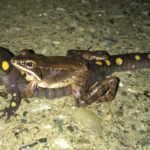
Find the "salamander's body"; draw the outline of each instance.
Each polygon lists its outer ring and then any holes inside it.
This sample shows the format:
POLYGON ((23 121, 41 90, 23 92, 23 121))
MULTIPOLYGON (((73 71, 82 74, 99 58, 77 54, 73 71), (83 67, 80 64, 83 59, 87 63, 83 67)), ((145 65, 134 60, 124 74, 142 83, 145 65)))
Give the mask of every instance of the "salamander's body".
POLYGON ((12 54, 5 49, 1 48, 0 51, 0 61, 1 65, 0 78, 0 83, 5 84, 9 91, 16 94, 12 99, 9 108, 5 108, 3 115, 7 114, 9 117, 15 113, 19 106, 21 97, 27 97, 36 96, 49 98, 53 98, 60 97, 68 95, 73 94, 75 99, 78 106, 84 106, 90 104, 95 101, 99 102, 112 100, 114 97, 117 89, 118 81, 117 77, 112 77, 106 78, 106 76, 111 74, 116 71, 120 71, 129 70, 140 68, 150 68, 150 53, 136 54, 129 54, 117 55, 109 56, 106 52, 96 51, 69 50, 66 56, 51 56, 47 57, 42 55, 32 53, 28 50, 22 50, 19 55, 12 58, 12 54), (25 79, 25 76, 20 74, 20 71, 26 73, 26 77, 29 81, 28 83, 25 79), (10 58, 12 63, 10 63, 10 58), (12 64, 15 66, 13 68, 12 64))

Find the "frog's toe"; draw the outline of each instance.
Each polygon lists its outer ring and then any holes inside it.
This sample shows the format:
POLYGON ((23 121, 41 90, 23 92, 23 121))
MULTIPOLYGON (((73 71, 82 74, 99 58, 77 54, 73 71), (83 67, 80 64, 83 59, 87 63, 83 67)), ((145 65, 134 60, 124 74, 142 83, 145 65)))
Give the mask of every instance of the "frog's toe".
POLYGON ((76 101, 76 106, 79 107, 84 107, 88 105, 85 100, 80 100, 82 99, 76 101))

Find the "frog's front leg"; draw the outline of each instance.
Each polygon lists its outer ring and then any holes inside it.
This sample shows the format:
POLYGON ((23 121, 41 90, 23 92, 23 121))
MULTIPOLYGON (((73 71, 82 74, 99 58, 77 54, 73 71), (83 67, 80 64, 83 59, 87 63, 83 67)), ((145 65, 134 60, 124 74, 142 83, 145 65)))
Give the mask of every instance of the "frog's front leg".
POLYGON ((27 98, 32 97, 37 86, 39 82, 38 80, 32 80, 21 92, 21 98, 27 98))
POLYGON ((108 59, 109 55, 106 51, 102 51, 98 50, 94 51, 84 50, 68 50, 67 52, 67 56, 72 57, 81 57, 82 59, 89 60, 104 60, 108 59))
POLYGON ((72 85, 72 88, 73 94, 76 100, 77 106, 85 106, 89 104, 90 104, 95 101, 100 102, 108 101, 113 100, 113 99, 115 95, 118 83, 118 81, 116 77, 111 77, 104 80, 100 83, 97 83, 90 88, 89 87, 88 81, 89 79, 88 75, 88 71, 84 72, 84 74, 81 70, 76 77, 72 85))

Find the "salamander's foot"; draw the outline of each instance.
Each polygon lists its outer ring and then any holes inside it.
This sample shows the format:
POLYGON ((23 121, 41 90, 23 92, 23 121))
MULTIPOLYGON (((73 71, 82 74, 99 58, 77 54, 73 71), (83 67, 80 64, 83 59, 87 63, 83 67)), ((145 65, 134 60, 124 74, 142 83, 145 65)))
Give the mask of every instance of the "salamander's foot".
POLYGON ((0 114, 0 118, 2 118, 6 116, 8 120, 11 116, 14 116, 15 114, 15 113, 19 107, 20 103, 21 100, 20 95, 19 93, 16 93, 12 95, 12 97, 9 107, 5 107, 4 109, 0 110, 0 112, 4 113, 1 115, 0 114))
POLYGON ((16 115, 14 114, 15 112, 9 107, 7 107, 1 110, 0 111, 0 112, 4 112, 2 113, 4 114, 0 115, 0 119, 4 117, 7 117, 8 120, 10 117, 16 115))

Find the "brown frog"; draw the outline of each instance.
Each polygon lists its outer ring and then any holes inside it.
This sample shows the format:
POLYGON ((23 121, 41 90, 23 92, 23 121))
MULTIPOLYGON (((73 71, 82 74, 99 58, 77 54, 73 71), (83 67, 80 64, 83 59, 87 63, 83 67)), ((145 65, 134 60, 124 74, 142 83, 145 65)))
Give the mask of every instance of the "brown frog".
POLYGON ((60 88, 66 86, 71 85, 73 94, 75 99, 78 106, 84 106, 93 102, 94 101, 104 101, 111 100, 114 98, 116 91, 117 84, 118 82, 116 77, 111 77, 103 80, 101 83, 97 82, 91 86, 89 80, 90 82, 90 74, 91 70, 89 68, 89 62, 104 60, 108 59, 108 57, 109 57, 107 53, 103 51, 92 51, 94 52, 87 51, 77 50, 79 51, 73 50, 68 51, 67 56, 45 56, 38 54, 33 53, 29 50, 21 50, 18 56, 16 56, 11 59, 11 63, 19 70, 25 72, 25 73, 30 81, 30 82, 21 92, 21 97, 31 97, 34 93, 36 87, 49 88, 60 88))

